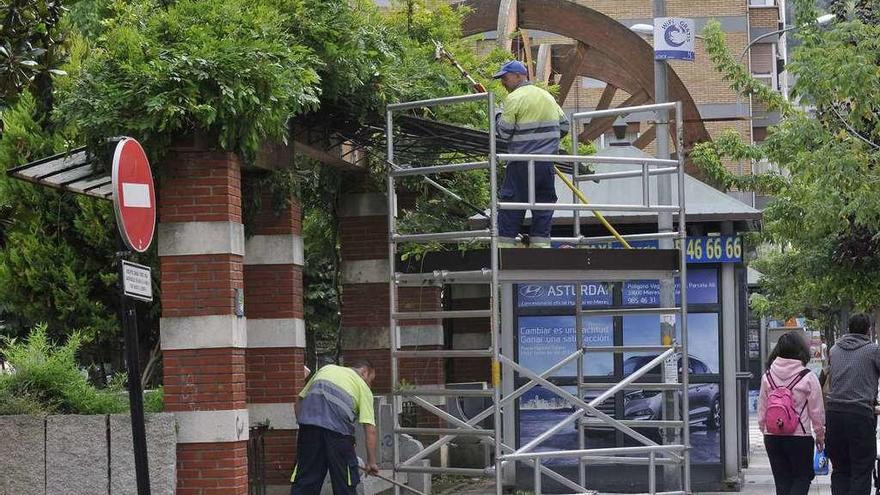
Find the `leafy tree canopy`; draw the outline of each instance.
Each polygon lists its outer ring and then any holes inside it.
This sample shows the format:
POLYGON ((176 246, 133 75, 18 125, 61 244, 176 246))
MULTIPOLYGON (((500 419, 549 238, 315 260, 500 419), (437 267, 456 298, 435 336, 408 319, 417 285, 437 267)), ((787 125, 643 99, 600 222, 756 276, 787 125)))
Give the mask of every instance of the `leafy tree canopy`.
POLYGON ((724 47, 724 36, 717 21, 706 26, 707 52, 734 89, 753 97, 782 114, 781 122, 771 128, 767 139, 762 145, 748 146, 732 131, 711 143, 698 144, 690 155, 720 187, 754 190, 774 197, 764 212, 763 239, 773 246, 754 264, 764 275, 765 310, 779 316, 802 314, 821 316, 845 306, 874 311, 880 299, 880 110, 880 29, 873 11, 860 3, 855 11, 837 10, 838 20, 827 27, 816 26, 814 20, 818 14, 810 0, 797 0, 796 36, 800 41, 787 68, 796 81, 791 94, 799 106, 755 81, 724 47), (766 160, 778 166, 779 171, 742 177, 731 174, 721 164, 721 158, 766 160))

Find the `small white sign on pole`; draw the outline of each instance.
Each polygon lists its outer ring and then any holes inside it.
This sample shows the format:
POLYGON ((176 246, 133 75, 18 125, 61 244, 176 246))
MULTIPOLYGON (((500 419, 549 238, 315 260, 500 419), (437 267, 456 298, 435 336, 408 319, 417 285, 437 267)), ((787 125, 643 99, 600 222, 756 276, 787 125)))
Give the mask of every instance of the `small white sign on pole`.
POLYGON ((693 19, 669 17, 654 18, 654 46, 655 60, 677 60, 694 61, 695 43, 695 23, 693 19))
POLYGON ((665 359, 663 373, 664 379, 664 383, 669 384, 673 384, 678 383, 679 366, 679 362, 680 358, 679 355, 674 355, 665 359))
POLYGON ((123 260, 123 286, 125 295, 142 301, 151 302, 153 298, 152 293, 152 286, 151 271, 150 267, 123 260))

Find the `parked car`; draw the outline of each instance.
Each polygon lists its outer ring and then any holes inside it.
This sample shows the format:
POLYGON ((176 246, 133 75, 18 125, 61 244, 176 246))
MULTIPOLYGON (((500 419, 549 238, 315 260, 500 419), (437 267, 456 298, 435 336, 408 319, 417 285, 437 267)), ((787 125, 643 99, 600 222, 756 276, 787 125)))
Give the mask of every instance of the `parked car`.
MULTIPOLYGON (((698 383, 689 385, 689 394, 690 424, 705 424, 707 429, 714 430, 720 428, 722 418, 720 388, 718 383, 698 383)), ((658 391, 635 390, 624 394, 624 420, 657 420, 662 419, 663 394, 658 391)), ((647 355, 630 357, 623 362, 623 371, 625 376, 631 374, 655 358, 657 356, 647 355)), ((706 374, 710 371, 704 362, 692 356, 689 359, 690 374, 706 374)), ((598 408, 602 411, 613 416, 614 409, 613 400, 609 399, 598 408)), ((591 430, 605 430, 609 429, 599 425, 591 430)), ((587 395, 585 400, 589 400, 598 394, 587 395)), ((679 371, 681 368, 681 361, 679 357, 679 371)))

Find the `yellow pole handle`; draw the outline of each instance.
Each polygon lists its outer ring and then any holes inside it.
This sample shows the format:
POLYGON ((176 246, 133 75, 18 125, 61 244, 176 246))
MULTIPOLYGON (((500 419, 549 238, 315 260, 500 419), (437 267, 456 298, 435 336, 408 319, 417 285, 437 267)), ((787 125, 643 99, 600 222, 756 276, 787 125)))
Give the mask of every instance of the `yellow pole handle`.
MULTIPOLYGON (((605 218, 598 210, 591 210, 593 214, 605 227, 626 249, 632 249, 630 245, 616 230, 605 218)), ((589 204, 588 200, 581 190, 574 185, 558 168, 554 166, 555 173, 578 198, 582 204, 589 204)), ((578 166, 578 164, 574 164, 574 166, 578 166)))

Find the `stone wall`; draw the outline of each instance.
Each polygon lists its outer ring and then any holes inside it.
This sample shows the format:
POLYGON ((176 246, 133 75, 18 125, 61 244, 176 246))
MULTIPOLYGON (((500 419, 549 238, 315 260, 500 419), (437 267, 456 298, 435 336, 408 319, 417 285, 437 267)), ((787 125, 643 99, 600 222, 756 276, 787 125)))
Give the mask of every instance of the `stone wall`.
MULTIPOLYGON (((92 416, 58 415, 54 416, 0 416, 0 439, 5 439, 0 450, 0 495, 135 495, 136 487, 130 417, 126 415, 98 415, 92 416)), ((152 493, 156 495, 171 495, 175 493, 176 475, 176 434, 173 414, 149 414, 146 419, 146 428, 152 493)))

